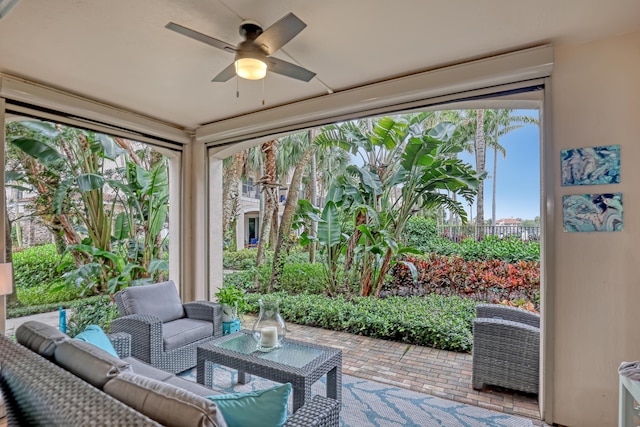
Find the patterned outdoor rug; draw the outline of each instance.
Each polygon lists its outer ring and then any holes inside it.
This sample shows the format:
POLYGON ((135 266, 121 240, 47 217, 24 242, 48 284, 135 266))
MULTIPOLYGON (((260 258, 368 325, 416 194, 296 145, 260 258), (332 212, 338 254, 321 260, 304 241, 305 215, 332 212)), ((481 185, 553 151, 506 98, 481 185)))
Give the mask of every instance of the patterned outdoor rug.
MULTIPOLYGON (((526 427, 534 425, 532 420, 451 401, 343 374, 342 408, 340 414, 341 426, 346 427, 436 426, 441 427, 470 427, 483 426, 526 427)), ((256 390, 271 387, 277 383, 254 376, 248 384, 237 384, 237 372, 217 365, 213 371, 215 388, 224 393, 256 390)), ((324 377, 311 388, 314 394, 326 395, 325 379, 324 377)), ((186 379, 195 381, 195 368, 180 375, 186 379)))

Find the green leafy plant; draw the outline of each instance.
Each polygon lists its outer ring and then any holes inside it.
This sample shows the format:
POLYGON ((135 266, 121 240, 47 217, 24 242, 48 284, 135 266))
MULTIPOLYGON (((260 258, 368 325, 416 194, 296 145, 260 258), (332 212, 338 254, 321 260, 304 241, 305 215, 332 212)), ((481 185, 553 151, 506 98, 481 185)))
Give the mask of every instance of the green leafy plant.
POLYGON ((116 305, 112 303, 109 296, 99 296, 101 297, 74 302, 69 307, 72 313, 68 319, 67 330, 68 335, 73 337, 84 330, 88 325, 95 324, 100 326, 105 332, 109 332, 111 322, 118 317, 119 313, 116 305))
POLYGON ((245 290, 235 285, 226 284, 215 293, 215 296, 218 302, 221 304, 232 306, 237 306, 238 311, 241 313, 245 312, 246 308, 246 299, 245 290))

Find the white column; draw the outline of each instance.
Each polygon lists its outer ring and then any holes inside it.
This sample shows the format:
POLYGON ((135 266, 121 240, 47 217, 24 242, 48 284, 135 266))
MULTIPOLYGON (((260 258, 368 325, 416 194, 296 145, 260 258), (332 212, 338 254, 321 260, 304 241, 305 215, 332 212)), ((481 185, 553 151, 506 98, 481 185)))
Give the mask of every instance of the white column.
POLYGON ((208 239, 209 258, 208 263, 209 291, 209 295, 212 296, 222 287, 223 281, 223 264, 222 260, 223 254, 222 204, 223 202, 222 191, 223 167, 223 160, 212 156, 209 157, 208 180, 209 184, 208 193, 209 202, 208 217, 209 230, 208 239))
MULTIPOLYGON (((4 181, 5 167, 5 102, 4 98, 0 98, 0 178, 0 182, 2 182, 2 189, 0 192, 0 211, 2 214, 2 218, 0 221, 0 262, 6 261, 5 257, 6 253, 5 235, 6 229, 6 205, 4 181)), ((0 333, 4 334, 6 326, 6 297, 2 294, 0 297, 0 333)))
POLYGON ((184 282, 181 265, 182 263, 181 251, 182 245, 183 215, 182 202, 184 196, 182 191, 184 178, 182 172, 182 161, 183 153, 176 154, 167 150, 160 150, 168 158, 169 188, 169 256, 168 260, 169 266, 169 279, 173 280, 180 291, 184 282))
POLYGON ((183 200, 182 209, 183 213, 182 234, 183 253, 182 260, 182 273, 183 281, 181 289, 183 301, 208 300, 208 259, 207 232, 208 228, 207 213, 208 208, 207 199, 207 189, 208 185, 206 148, 204 144, 194 141, 186 146, 183 154, 185 158, 183 162, 183 200))
MULTIPOLYGON (((244 249, 245 233, 245 216, 244 209, 241 209, 236 220, 236 246, 237 250, 244 249)), ((243 206, 242 202, 240 206, 243 206)))

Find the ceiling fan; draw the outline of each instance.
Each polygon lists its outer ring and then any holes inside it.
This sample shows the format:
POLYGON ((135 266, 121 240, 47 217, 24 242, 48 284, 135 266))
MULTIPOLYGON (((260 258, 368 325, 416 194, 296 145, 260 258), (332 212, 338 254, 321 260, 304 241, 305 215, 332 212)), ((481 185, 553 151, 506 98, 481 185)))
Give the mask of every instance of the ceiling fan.
POLYGON ((309 70, 286 61, 270 56, 291 40, 305 28, 306 24, 293 13, 289 13, 264 31, 258 22, 250 20, 246 20, 241 23, 239 30, 245 40, 235 46, 172 22, 167 23, 166 28, 193 39, 231 53, 235 53, 235 61, 213 78, 212 82, 226 82, 235 75, 252 80, 258 80, 265 77, 267 70, 279 74, 306 82, 310 81, 316 74, 309 70))

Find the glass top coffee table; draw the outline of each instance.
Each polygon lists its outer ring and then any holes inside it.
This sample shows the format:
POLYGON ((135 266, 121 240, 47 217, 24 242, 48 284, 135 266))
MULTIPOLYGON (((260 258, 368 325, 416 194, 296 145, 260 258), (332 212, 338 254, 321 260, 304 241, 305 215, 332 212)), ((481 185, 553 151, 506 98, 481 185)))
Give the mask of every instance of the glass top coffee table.
POLYGON ((208 387, 212 387, 212 365, 217 364, 238 370, 238 382, 243 384, 250 379, 250 374, 281 383, 291 383, 293 394, 293 413, 303 406, 311 397, 311 385, 326 374, 326 396, 341 401, 342 377, 342 354, 341 350, 285 338, 281 348, 268 352, 256 351, 256 342, 250 331, 243 331, 218 338, 197 347, 197 382, 208 387))

